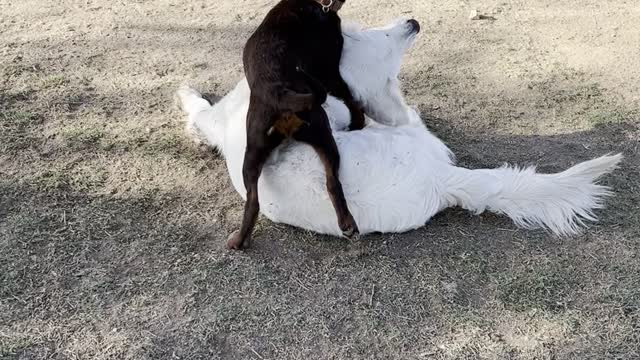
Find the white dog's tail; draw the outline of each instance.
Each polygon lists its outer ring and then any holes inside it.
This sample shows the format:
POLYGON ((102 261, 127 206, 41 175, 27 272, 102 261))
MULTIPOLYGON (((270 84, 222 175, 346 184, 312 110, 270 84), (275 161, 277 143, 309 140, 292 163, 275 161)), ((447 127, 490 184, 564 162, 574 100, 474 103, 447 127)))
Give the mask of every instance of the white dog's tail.
POLYGON ((605 156, 580 163, 562 172, 554 174, 541 174, 536 172, 534 167, 524 169, 508 166, 495 169, 471 170, 452 166, 453 170, 445 183, 448 205, 456 205, 479 214, 486 210, 507 215, 519 226, 526 228, 545 228, 558 235, 576 234, 584 224, 585 220, 590 221, 597 220, 592 210, 603 207, 603 199, 611 194, 609 188, 595 183, 598 178, 614 170, 622 158, 621 154, 605 156))

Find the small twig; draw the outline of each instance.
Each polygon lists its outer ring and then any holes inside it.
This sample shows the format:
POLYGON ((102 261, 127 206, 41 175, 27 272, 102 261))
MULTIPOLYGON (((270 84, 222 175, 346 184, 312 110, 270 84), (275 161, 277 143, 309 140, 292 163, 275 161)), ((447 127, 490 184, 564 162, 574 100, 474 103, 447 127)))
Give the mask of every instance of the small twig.
POLYGON ((369 298, 368 305, 370 307, 372 307, 373 299, 375 291, 375 284, 373 284, 369 298))
POLYGON ((597 261, 600 261, 600 259, 599 259, 594 255, 591 253, 587 252, 586 254, 591 257, 597 261))
POLYGON ((264 357, 263 357, 257 352, 252 348, 249 349, 255 354, 255 355, 259 357, 259 358, 264 360, 264 357))
POLYGON ((309 291, 309 288, 304 285, 300 279, 296 277, 297 278, 294 278, 297 283, 304 289, 308 291, 309 291))

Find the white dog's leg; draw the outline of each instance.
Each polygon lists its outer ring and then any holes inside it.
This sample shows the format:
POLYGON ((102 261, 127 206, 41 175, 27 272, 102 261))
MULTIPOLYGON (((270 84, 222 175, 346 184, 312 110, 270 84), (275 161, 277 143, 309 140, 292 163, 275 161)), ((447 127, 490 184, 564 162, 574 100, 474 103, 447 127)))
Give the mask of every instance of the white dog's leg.
POLYGON ((196 143, 210 146, 222 151, 223 150, 224 128, 225 117, 224 108, 222 101, 212 105, 196 90, 188 86, 182 86, 177 92, 177 96, 180 101, 182 109, 189 115, 185 127, 185 131, 196 143))
MULTIPOLYGON (((211 108, 210 103, 205 99, 202 96, 198 91, 186 85, 182 85, 176 93, 181 108, 188 116, 185 126, 185 131, 195 142, 199 144, 206 141, 206 137, 204 135, 195 125, 195 121, 201 112, 211 108)), ((208 143, 212 146, 215 146, 215 144, 208 143)))
POLYGON ((211 104, 205 99, 202 96, 198 91, 191 87, 186 85, 182 85, 177 91, 177 95, 180 101, 181 108, 189 115, 195 114, 200 111, 210 108, 211 104))

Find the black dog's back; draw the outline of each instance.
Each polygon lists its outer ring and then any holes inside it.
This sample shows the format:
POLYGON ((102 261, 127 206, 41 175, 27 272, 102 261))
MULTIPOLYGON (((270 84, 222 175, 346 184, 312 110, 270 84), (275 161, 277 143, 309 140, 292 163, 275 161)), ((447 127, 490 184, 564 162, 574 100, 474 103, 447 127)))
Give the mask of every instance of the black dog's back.
POLYGON ((326 98, 326 90, 340 97, 335 79, 339 73, 339 65, 343 44, 340 19, 335 12, 325 12, 311 0, 282 0, 267 15, 256 31, 248 40, 243 51, 243 61, 245 73, 252 92, 257 97, 280 110, 290 110, 295 112, 309 109, 314 104, 322 104, 326 98))

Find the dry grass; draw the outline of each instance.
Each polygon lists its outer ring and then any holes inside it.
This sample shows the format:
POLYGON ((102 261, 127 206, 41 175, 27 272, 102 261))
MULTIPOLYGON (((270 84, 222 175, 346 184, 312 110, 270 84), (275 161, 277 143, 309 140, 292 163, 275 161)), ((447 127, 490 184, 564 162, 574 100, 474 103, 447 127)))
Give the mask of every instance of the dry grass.
POLYGON ((0 1, 0 358, 17 359, 321 358, 486 359, 634 359, 640 357, 640 154, 640 72, 637 39, 640 10, 631 2, 603 2, 590 0, 485 2, 429 1, 379 2, 349 1, 343 15, 367 24, 381 24, 402 13, 422 21, 424 32, 406 61, 402 75, 409 102, 420 106, 430 127, 454 149, 462 165, 474 167, 496 166, 506 162, 538 165, 543 171, 555 171, 602 153, 623 151, 627 157, 621 169, 604 180, 617 194, 599 214, 602 221, 580 236, 561 240, 540 232, 516 230, 506 219, 490 215, 473 217, 460 210, 446 211, 421 230, 401 235, 373 235, 356 245, 260 220, 253 250, 245 254, 224 251, 224 238, 240 221, 241 205, 227 178, 223 160, 218 155, 198 148, 184 135, 171 101, 173 89, 187 78, 209 92, 222 96, 241 76, 240 46, 273 2, 267 1, 22 1, 0 1), (469 21, 466 16, 476 6, 497 18, 496 22, 469 21))

